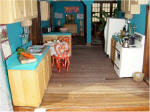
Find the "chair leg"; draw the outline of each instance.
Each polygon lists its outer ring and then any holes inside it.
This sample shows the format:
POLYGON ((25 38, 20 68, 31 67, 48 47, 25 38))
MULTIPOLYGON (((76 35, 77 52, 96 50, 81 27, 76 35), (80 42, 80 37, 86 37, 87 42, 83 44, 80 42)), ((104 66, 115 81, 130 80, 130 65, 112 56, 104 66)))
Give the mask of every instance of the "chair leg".
POLYGON ((61 68, 60 63, 60 59, 57 59, 56 57, 56 65, 59 72, 60 72, 61 68))
POLYGON ((51 59, 52 59, 51 64, 52 68, 54 65, 54 56, 52 56, 51 59))
POLYGON ((66 68, 68 72, 69 70, 70 62, 70 58, 68 56, 67 61, 66 68))

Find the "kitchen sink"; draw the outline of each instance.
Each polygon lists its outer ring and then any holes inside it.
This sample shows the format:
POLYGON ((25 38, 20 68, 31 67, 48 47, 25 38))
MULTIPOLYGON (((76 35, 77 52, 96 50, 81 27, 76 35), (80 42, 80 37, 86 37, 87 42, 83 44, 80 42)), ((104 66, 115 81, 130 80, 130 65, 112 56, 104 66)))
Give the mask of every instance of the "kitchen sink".
POLYGON ((27 52, 33 55, 42 55, 47 47, 48 46, 40 45, 31 45, 33 46, 29 46, 27 49, 27 52))

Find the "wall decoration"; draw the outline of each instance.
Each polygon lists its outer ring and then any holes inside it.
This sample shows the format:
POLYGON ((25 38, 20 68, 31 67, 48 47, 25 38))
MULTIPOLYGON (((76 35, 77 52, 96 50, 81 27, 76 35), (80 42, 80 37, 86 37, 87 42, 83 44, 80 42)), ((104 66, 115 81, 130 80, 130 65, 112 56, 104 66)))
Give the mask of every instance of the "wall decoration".
POLYGON ((8 40, 8 39, 7 26, 5 25, 0 25, 0 42, 3 41, 8 40))
POLYGON ((0 43, 2 50, 2 52, 4 59, 5 60, 12 55, 12 54, 9 42, 7 39, 6 41, 4 41, 0 43))
POLYGON ((3 56, 5 60, 10 56, 11 56, 12 53, 11 50, 8 38, 7 26, 5 25, 0 25, 0 48, 1 46, 3 56))
POLYGON ((84 18, 83 14, 77 14, 77 19, 83 19, 84 18))
POLYGON ((61 13, 59 13, 55 12, 55 18, 59 19, 63 18, 63 14, 61 13))
POLYGON ((73 14, 68 14, 70 15, 66 14, 66 19, 65 17, 66 21, 66 24, 75 24, 75 18, 73 14))
POLYGON ((65 12, 68 13, 74 13, 72 12, 78 13, 79 11, 79 7, 64 7, 65 12))

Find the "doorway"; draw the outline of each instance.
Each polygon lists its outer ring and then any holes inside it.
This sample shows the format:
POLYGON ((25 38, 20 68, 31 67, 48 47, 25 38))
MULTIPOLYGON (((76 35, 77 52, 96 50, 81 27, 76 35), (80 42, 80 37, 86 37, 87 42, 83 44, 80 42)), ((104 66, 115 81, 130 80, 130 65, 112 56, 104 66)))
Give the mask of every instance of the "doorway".
POLYGON ((104 29, 106 22, 107 17, 114 17, 118 10, 118 3, 115 1, 95 1, 92 5, 92 14, 91 12, 92 16, 92 44, 95 45, 104 45, 104 29))

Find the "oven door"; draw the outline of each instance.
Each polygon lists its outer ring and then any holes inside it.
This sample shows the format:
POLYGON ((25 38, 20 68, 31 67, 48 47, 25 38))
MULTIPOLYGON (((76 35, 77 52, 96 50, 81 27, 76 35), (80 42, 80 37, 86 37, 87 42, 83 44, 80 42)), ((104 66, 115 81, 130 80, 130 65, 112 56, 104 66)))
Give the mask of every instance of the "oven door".
POLYGON ((117 67, 120 68, 120 51, 117 49, 115 49, 115 61, 114 62, 117 67))

